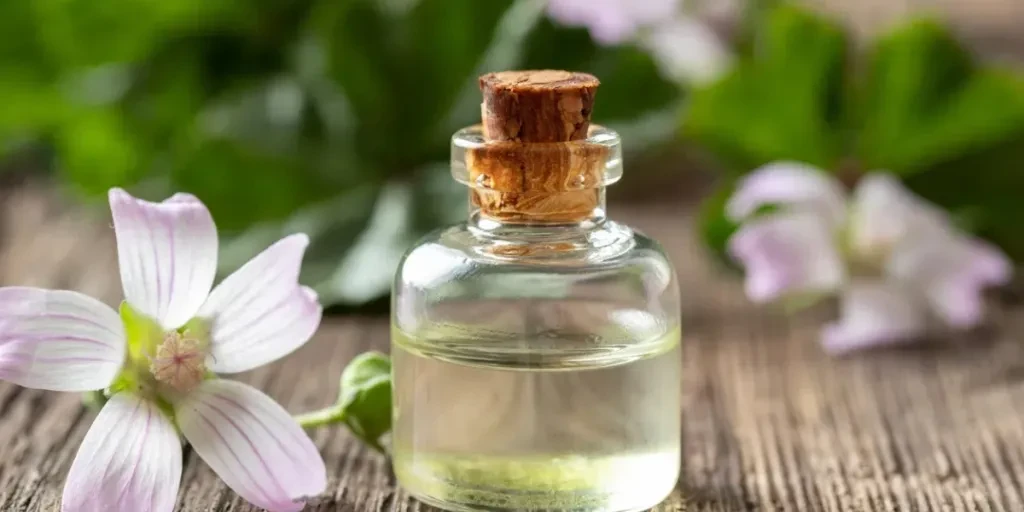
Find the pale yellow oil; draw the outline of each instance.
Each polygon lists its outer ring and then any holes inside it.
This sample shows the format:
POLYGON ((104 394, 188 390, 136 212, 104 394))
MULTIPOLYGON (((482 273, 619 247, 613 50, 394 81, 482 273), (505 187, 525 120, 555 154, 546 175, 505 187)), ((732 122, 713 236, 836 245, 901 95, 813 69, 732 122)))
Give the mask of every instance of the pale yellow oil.
POLYGON ((656 338, 604 346, 597 339, 588 344, 571 344, 576 350, 559 350, 558 340, 529 340, 488 350, 486 340, 475 340, 461 331, 446 340, 434 335, 419 338, 393 329, 393 356, 395 419, 393 434, 394 469, 403 487, 421 500, 451 510, 554 510, 625 511, 649 509, 665 498, 677 484, 680 460, 680 353, 678 328, 669 328, 656 338))

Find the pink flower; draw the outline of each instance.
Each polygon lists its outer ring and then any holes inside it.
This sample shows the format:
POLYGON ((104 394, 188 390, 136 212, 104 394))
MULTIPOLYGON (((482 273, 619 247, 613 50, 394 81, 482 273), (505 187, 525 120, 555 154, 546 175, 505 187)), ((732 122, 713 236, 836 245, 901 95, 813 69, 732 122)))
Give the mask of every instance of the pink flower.
POLYGON ((305 499, 321 493, 326 487, 326 467, 313 442, 285 410, 266 395, 245 384, 216 378, 215 373, 235 373, 253 369, 285 356, 307 342, 319 325, 322 309, 314 292, 296 283, 308 239, 304 234, 283 238, 213 288, 219 242, 214 222, 205 206, 194 196, 180 193, 159 204, 136 199, 118 188, 109 193, 125 299, 120 314, 97 300, 75 292, 16 287, 0 288, 0 378, 28 387, 62 391, 105 390, 110 398, 89 430, 72 465, 64 491, 63 512, 105 511, 170 511, 174 507, 182 469, 181 435, 231 489, 253 504, 274 511, 302 510, 305 499))
POLYGON ((730 254, 746 268, 746 292, 752 300, 763 302, 805 294, 839 294, 841 319, 823 329, 822 342, 826 349, 837 353, 874 345, 901 342, 921 337, 934 319, 954 328, 970 328, 983 320, 982 292, 987 287, 1008 282, 1012 265, 998 249, 956 230, 944 212, 907 191, 895 177, 877 172, 863 177, 849 199, 838 181, 814 167, 792 162, 778 162, 755 170, 741 182, 727 205, 727 215, 735 221, 745 221, 729 241, 730 254), (755 215, 761 208, 770 205, 779 207, 770 213, 755 215))
MULTIPOLYGON (((560 24, 568 26, 586 27, 594 40, 603 46, 635 42, 649 51, 663 73, 671 79, 686 83, 707 83, 721 76, 732 63, 732 54, 707 22, 683 12, 681 0, 548 0, 548 15, 560 24)), ((728 0, 716 0, 700 10, 713 17, 733 16, 739 9, 728 0)))
POLYGON ((680 7, 680 0, 550 0, 548 4, 548 14, 559 23, 570 26, 586 26, 595 40, 603 44, 618 44, 633 38, 641 28, 672 18, 680 7))
POLYGON ((651 26, 649 31, 639 38, 639 44, 650 53, 662 74, 678 83, 700 85, 707 84, 715 81, 726 73, 733 64, 733 55, 728 47, 709 25, 695 17, 678 15, 670 20, 651 26))

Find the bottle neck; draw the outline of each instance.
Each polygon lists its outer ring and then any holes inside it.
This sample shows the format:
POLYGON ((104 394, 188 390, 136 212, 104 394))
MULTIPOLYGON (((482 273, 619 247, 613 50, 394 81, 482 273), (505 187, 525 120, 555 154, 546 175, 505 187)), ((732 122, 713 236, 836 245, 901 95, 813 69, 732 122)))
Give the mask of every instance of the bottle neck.
POLYGON ((605 186, 592 189, 530 194, 501 193, 471 189, 469 193, 469 222, 481 226, 507 226, 519 229, 544 229, 552 227, 570 228, 574 226, 584 228, 602 225, 606 218, 606 203, 605 186))
POLYGON ((590 125, 587 139, 561 142, 528 142, 496 141, 487 139, 480 126, 468 127, 455 133, 452 138, 451 171, 454 179, 469 188, 469 228, 494 255, 505 249, 535 253, 546 251, 562 254, 562 249, 570 245, 582 251, 617 240, 630 238, 631 234, 625 229, 606 219, 606 187, 618 181, 622 174, 621 144, 618 133, 598 125, 590 125))
POLYGON ((587 216, 573 221, 552 222, 548 219, 538 219, 527 217, 511 219, 489 216, 478 207, 472 205, 466 227, 475 240, 475 253, 505 259, 509 258, 525 261, 595 262, 616 256, 630 249, 634 243, 633 232, 629 227, 610 220, 606 216, 603 188, 599 206, 592 209, 587 216))

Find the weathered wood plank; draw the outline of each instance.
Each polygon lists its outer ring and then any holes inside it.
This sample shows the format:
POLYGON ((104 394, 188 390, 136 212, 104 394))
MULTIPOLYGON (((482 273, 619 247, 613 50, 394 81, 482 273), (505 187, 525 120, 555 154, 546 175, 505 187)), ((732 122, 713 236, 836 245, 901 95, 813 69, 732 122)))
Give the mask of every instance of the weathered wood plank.
MULTIPOLYGON (((1024 311, 1002 310, 994 336, 979 333, 936 347, 881 351, 840 359, 824 357, 816 345, 817 327, 831 314, 826 307, 795 318, 748 304, 736 280, 715 271, 695 240, 683 206, 660 205, 626 211, 621 217, 663 241, 678 266, 684 297, 684 474, 678 491, 658 510, 727 511, 750 510, 815 511, 1024 511, 1024 420, 1018 411, 1024 411, 1024 311)), ((27 188, 0 197, 0 283, 60 287, 82 290, 115 304, 119 297, 115 252, 108 218, 69 207, 46 188, 27 188)), ((21 512, 58 510, 63 480, 94 414, 81 407, 78 396, 25 390, 2 382, 0 386, 0 510, 21 512)), ((279 363, 241 376, 297 413, 334 401, 338 376, 349 359, 365 349, 387 349, 388 326, 384 317, 329 318, 313 342, 279 363)), ((398 489, 386 460, 355 442, 343 429, 327 428, 312 433, 329 467, 329 489, 309 510, 396 511, 429 510, 398 489)), ((248 511, 253 509, 229 491, 192 452, 187 453, 179 502, 179 511, 248 511)))

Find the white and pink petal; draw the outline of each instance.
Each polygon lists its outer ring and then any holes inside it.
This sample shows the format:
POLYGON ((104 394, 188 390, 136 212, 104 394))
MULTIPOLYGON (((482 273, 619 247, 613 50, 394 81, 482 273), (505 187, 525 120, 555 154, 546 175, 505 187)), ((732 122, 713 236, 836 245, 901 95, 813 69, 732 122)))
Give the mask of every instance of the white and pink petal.
POLYGON ((914 288, 925 297, 934 314, 951 327, 960 328, 974 327, 984 319, 984 290, 1009 282, 1012 274, 1012 264, 1002 252, 985 242, 962 235, 948 235, 907 240, 898 246, 891 256, 886 269, 891 276, 914 288))
POLYGON ((110 385, 120 370, 125 356, 126 346, 124 330, 117 313, 100 301, 76 292, 21 287, 0 288, 0 378, 25 387, 58 391, 84 391, 101 389, 110 385))
POLYGON ((86 435, 72 464, 63 492, 61 512, 96 512, 129 511, 173 512, 182 471, 182 452, 180 439, 174 426, 156 404, 127 392, 122 392, 112 396, 102 409, 86 435))
POLYGON ((851 216, 849 228, 850 246, 855 256, 867 260, 878 260, 884 258, 898 245, 910 239, 925 239, 950 233, 952 228, 945 214, 939 209, 913 194, 895 177, 884 173, 872 173, 861 178, 853 195, 851 216))
POLYGON ((765 302, 788 296, 827 293, 835 290, 842 285, 846 278, 845 266, 837 249, 832 229, 821 217, 810 213, 769 214, 753 219, 741 226, 728 242, 728 248, 732 257, 744 267, 746 293, 752 301, 765 302))
POLYGON ((261 392, 245 384, 226 380, 208 380, 175 406, 178 426, 195 451, 220 477, 235 492, 251 503, 274 512, 290 512, 302 509, 306 501, 322 493, 326 487, 326 470, 323 460, 313 442, 286 410, 261 392))
POLYGON ((826 351, 835 354, 840 354, 871 347, 912 341, 924 334, 927 327, 927 311, 920 296, 911 290, 901 287, 898 282, 872 281, 855 281, 845 288, 840 298, 840 318, 823 329, 821 341, 826 351))
POLYGON ((282 239, 248 262, 217 286, 201 309, 199 316, 209 323, 211 350, 208 367, 217 373, 235 373, 258 367, 291 353, 309 340, 319 325, 323 310, 314 291, 297 283, 303 256, 309 241, 307 235, 299 234, 282 239))
POLYGON ((194 317, 211 290, 217 267, 218 235, 214 222, 207 208, 194 195, 178 194, 159 204, 135 198, 123 190, 115 188, 110 191, 109 198, 117 242, 119 264, 125 298, 136 310, 155 320, 165 329, 177 329, 194 317))
POLYGON ((729 218, 735 221, 740 221, 748 218, 765 206, 779 206, 817 214, 832 228, 838 228, 846 219, 846 197, 841 183, 816 167, 797 162, 782 161, 760 167, 743 178, 739 183, 736 190, 727 202, 726 211, 729 218))

